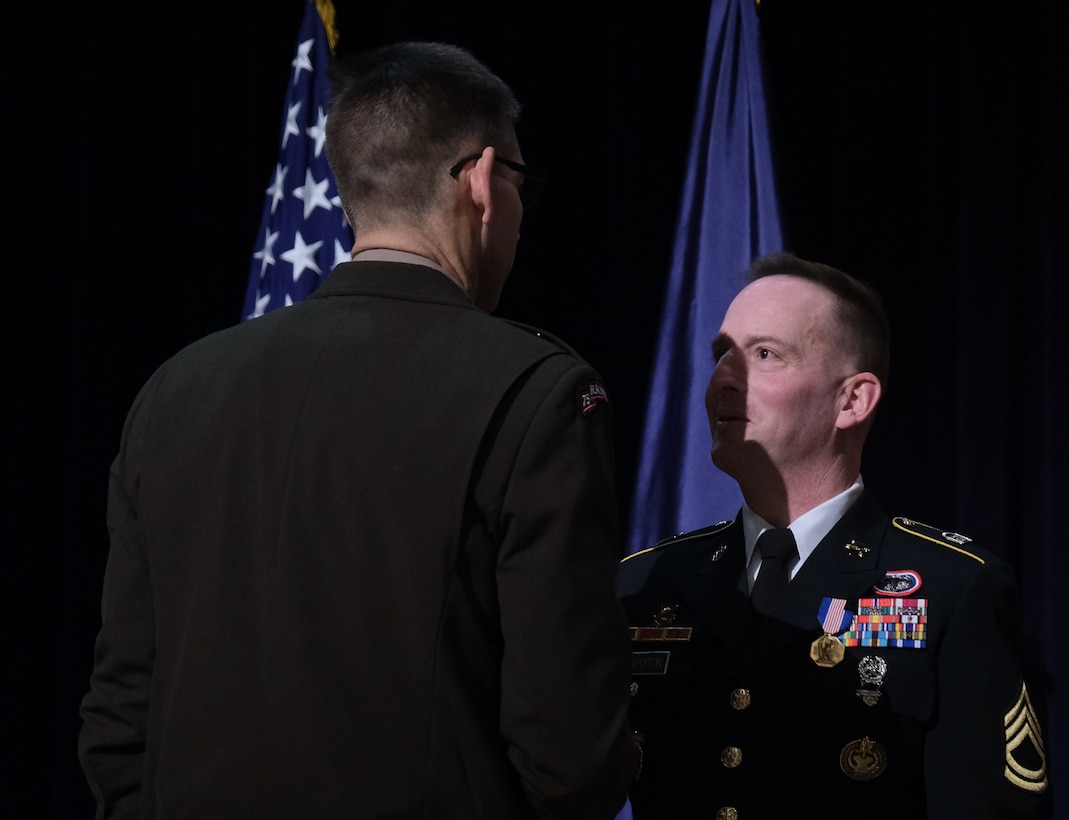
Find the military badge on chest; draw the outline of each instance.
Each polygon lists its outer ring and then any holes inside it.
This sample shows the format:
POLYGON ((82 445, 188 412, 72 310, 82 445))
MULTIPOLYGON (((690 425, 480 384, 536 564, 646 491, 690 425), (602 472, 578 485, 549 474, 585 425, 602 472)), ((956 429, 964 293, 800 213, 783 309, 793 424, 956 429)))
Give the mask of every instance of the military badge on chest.
MULTIPOLYGON (((687 642, 691 640, 692 628, 688 626, 673 626, 678 612, 677 604, 666 604, 661 606, 652 618, 652 625, 630 627, 630 636, 633 643, 687 642)), ((666 675, 671 654, 669 649, 634 650, 632 654, 632 675, 666 675)), ((632 684, 632 695, 638 686, 632 684)))
MULTIPOLYGON (((887 754, 883 746, 875 739, 866 736, 846 743, 841 750, 839 762, 841 771, 848 777, 854 780, 865 781, 877 778, 884 772, 887 766, 887 754)), ((866 655, 858 662, 858 673, 860 685, 854 692, 865 705, 871 707, 876 706, 882 694, 882 685, 888 670, 888 664, 882 657, 875 655, 866 655)))
POLYGON ((845 653, 844 645, 837 635, 847 629, 853 621, 854 613, 846 608, 847 600, 838 598, 824 597, 818 612, 818 619, 824 633, 811 644, 810 657, 818 666, 829 668, 836 665, 843 660, 845 653))
MULTIPOLYGON (((824 596, 816 614, 822 633, 810 646, 810 658, 818 666, 829 670, 846 660, 846 649, 871 647, 884 649, 905 648, 922 649, 926 647, 928 599, 915 597, 921 585, 921 575, 913 570, 888 571, 873 587, 873 596, 858 599, 851 610, 849 600, 824 596)), ((877 739, 867 736, 847 742, 842 748, 839 763, 841 773, 854 780, 871 780, 880 776, 887 768, 887 752, 877 739)), ((867 707, 876 707, 880 702, 890 665, 883 655, 865 654, 857 662, 857 685, 853 693, 867 707)), ((859 551, 866 548, 852 543, 846 549, 859 551)))
POLYGON ((846 744, 840 754, 840 767, 843 773, 852 779, 863 781, 871 780, 882 774, 886 767, 887 763, 886 753, 881 745, 868 737, 863 737, 846 744))

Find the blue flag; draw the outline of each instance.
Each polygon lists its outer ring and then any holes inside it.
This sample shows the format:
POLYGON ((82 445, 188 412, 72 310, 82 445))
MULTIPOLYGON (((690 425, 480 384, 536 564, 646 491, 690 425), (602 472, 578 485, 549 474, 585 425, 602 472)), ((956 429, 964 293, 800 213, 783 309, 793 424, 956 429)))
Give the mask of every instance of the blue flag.
POLYGON ((267 194, 254 251, 242 315, 243 321, 301 300, 311 293, 338 262, 349 261, 353 238, 342 211, 333 176, 324 153, 326 115, 330 100, 330 84, 326 73, 332 56, 326 21, 333 26, 333 7, 329 0, 307 0, 285 102, 279 157, 267 194))
POLYGON ((631 514, 630 550, 642 549, 667 536, 734 517, 742 498, 735 482, 714 467, 710 458, 711 438, 703 399, 712 369, 711 344, 728 305, 743 283, 743 274, 754 256, 782 249, 762 81, 758 17, 753 0, 714 0, 711 5, 705 55, 670 275, 665 299, 631 514))

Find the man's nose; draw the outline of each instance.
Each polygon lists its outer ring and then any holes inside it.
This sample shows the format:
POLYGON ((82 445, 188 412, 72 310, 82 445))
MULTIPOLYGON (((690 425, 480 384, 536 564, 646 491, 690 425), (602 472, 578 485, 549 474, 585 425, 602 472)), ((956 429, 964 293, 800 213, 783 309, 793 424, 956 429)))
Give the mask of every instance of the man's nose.
POLYGON ((710 377, 710 389, 720 389, 724 387, 733 385, 737 380, 737 369, 735 366, 735 355, 729 350, 722 355, 714 365, 713 371, 710 377))
POLYGON ((730 363, 725 366, 726 355, 715 364, 708 383, 705 396, 706 406, 710 413, 714 412, 724 391, 732 389, 736 381, 732 375, 730 363))

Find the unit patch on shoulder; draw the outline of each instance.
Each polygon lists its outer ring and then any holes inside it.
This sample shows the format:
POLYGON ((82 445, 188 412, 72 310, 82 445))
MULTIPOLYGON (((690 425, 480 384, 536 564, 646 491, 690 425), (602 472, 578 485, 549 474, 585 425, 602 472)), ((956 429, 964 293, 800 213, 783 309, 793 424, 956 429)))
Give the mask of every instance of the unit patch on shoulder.
POLYGON ((1028 792, 1041 793, 1047 789, 1048 783, 1046 760, 1040 722, 1028 695, 1026 684, 1022 683, 1016 704, 1004 715, 1006 746, 1004 776, 1012 784, 1028 792))
POLYGON ((599 406, 603 405, 608 406, 608 398, 606 389, 599 379, 592 378, 580 392, 579 401, 579 407, 580 413, 584 418, 594 412, 599 406))
POLYGON ((963 548, 964 544, 971 542, 972 538, 955 532, 943 530, 899 515, 893 519, 892 523, 895 528, 952 550, 983 564, 986 562, 978 555, 963 548))

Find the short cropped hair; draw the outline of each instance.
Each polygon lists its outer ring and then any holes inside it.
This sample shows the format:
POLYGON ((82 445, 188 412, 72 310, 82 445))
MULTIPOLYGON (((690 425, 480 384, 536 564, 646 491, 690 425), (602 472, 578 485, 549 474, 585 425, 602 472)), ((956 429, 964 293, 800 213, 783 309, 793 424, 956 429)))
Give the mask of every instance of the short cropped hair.
POLYGON ((458 46, 429 42, 402 42, 336 59, 329 72, 333 95, 326 125, 326 156, 337 183, 340 199, 355 232, 363 226, 398 220, 418 225, 453 182, 448 170, 460 159, 487 146, 513 142, 521 108, 510 87, 471 54, 458 46))
POLYGON ((787 275, 811 281, 829 291, 836 298, 836 314, 843 343, 850 354, 854 356, 861 371, 872 372, 886 389, 889 375, 890 357, 890 325, 881 297, 872 286, 838 269, 825 264, 804 260, 789 253, 779 252, 754 259, 746 274, 747 283, 770 275, 787 275))

